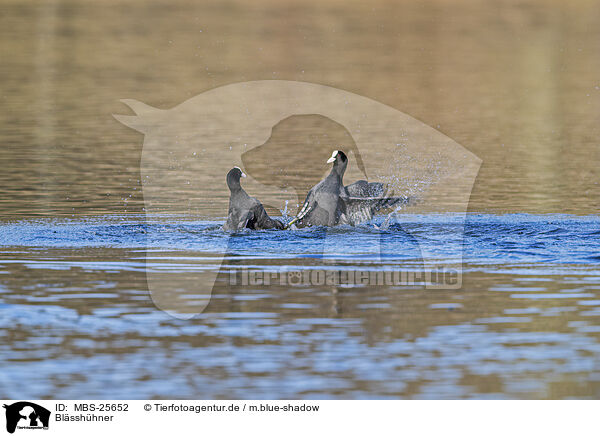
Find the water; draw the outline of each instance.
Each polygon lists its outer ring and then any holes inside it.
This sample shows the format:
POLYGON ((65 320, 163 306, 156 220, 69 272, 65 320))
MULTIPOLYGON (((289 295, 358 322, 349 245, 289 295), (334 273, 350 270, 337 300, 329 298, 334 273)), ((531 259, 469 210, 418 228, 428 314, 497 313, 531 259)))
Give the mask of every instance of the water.
POLYGON ((284 270, 304 259, 303 267, 320 268, 323 229, 246 232, 230 235, 218 229, 219 220, 205 221, 183 216, 125 216, 22 220, 0 225, 0 295, 3 369, 0 381, 0 394, 7 397, 199 398, 597 398, 600 393, 600 267, 599 247, 600 219, 594 216, 469 214, 462 242, 456 238, 457 215, 404 215, 384 233, 375 229, 383 218, 356 228, 337 228, 333 234, 342 268, 378 270, 389 264, 407 271, 418 267, 420 260, 414 244, 438 246, 439 261, 464 255, 463 288, 454 290, 426 290, 421 286, 295 286, 263 285, 229 286, 227 273, 217 281, 208 308, 193 320, 179 320, 153 306, 145 284, 146 271, 161 266, 152 259, 168 260, 168 269, 183 274, 191 268, 214 268, 212 263, 202 261, 222 252, 221 238, 230 239, 222 268, 226 273, 229 260, 250 269, 284 270), (374 263, 371 247, 374 233, 382 238, 381 258, 374 263))

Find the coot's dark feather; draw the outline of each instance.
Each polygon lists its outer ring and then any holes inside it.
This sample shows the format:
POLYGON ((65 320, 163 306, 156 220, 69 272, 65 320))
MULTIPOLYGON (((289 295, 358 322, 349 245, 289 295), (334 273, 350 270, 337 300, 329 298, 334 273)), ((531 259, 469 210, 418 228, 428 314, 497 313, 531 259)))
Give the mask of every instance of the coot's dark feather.
POLYGON ((289 225, 296 222, 299 227, 316 225, 331 226, 342 224, 356 225, 371 219, 377 211, 405 204, 413 204, 413 200, 407 197, 393 197, 387 196, 386 187, 381 183, 370 183, 364 180, 359 181, 347 186, 343 186, 343 176, 346 169, 348 160, 346 155, 341 151, 335 151, 327 162, 333 162, 333 168, 327 177, 316 185, 309 191, 303 206, 297 216, 289 225))
POLYGON ((277 220, 270 218, 260 201, 255 198, 248 195, 240 185, 240 177, 245 177, 244 173, 237 166, 229 171, 227 175, 227 182, 230 192, 229 208, 227 221, 223 227, 224 230, 233 231, 241 230, 245 228, 253 229, 257 230, 262 229, 284 229, 283 223, 277 220))

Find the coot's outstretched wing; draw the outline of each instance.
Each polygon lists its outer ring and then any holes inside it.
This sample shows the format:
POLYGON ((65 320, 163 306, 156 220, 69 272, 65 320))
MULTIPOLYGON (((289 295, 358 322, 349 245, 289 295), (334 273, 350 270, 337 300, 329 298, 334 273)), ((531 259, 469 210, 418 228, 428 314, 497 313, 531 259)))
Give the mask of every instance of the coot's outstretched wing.
POLYGON ((380 197, 384 196, 385 192, 385 188, 383 183, 375 182, 370 183, 364 180, 360 180, 356 182, 345 187, 347 192, 350 197, 380 197))
POLYGON ((413 205, 417 202, 414 198, 405 196, 387 196, 383 186, 380 183, 383 195, 379 196, 365 197, 358 197, 354 196, 344 197, 340 197, 340 203, 339 208, 341 209, 340 224, 345 224, 356 225, 371 220, 376 212, 382 210, 405 205, 413 205))
POLYGON ((302 207, 297 214, 296 217, 286 224, 284 228, 287 229, 293 224, 301 220, 307 215, 315 208, 316 204, 314 193, 314 186, 308 193, 302 207))

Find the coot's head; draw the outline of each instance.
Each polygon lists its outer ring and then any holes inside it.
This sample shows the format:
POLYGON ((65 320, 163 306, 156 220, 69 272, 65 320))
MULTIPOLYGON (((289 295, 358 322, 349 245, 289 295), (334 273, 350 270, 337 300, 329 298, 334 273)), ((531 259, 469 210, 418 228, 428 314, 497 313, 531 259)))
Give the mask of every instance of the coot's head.
POLYGON ((347 166, 348 160, 347 156, 344 152, 339 150, 335 150, 327 161, 327 163, 333 163, 333 168, 342 176, 347 166))
POLYGON ((228 187, 232 191, 237 189, 241 189, 240 180, 241 177, 247 177, 239 167, 233 167, 228 173, 226 178, 228 187))

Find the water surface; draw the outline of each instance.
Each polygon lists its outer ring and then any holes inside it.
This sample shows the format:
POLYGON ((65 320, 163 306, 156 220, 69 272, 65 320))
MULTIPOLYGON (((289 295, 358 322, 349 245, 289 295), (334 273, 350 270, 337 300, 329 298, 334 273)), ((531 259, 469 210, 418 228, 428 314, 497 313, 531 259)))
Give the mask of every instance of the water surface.
MULTIPOLYGON (((407 215, 382 233, 375 228, 383 219, 355 228, 338 228, 333 236, 339 250, 336 267, 375 270, 391 265, 402 270, 419 269, 421 262, 415 243, 439 245, 439 260, 459 256, 464 248, 463 287, 456 290, 427 290, 420 286, 301 286, 259 285, 231 286, 228 272, 233 268, 278 271, 299 267, 321 269, 322 228, 285 232, 267 231, 227 234, 218 229, 219 220, 208 222, 188 217, 115 216, 107 218, 22 220, 0 225, 0 300, 3 367, 0 394, 6 397, 197 398, 597 398, 600 394, 600 218, 563 215, 469 215, 463 241, 456 240, 457 216, 451 215, 407 215), (180 321, 154 307, 145 284, 147 270, 168 268, 173 273, 187 274, 190 268, 214 268, 211 259, 220 252, 220 238, 229 238, 223 266, 207 309, 194 319, 180 321), (381 257, 373 261, 372 246, 374 232, 382 239, 381 257)), ((190 304, 200 296, 189 293, 190 304)))
MULTIPOLYGON (((99 2, 3 0, 0 6, 0 330, 0 398, 600 398, 600 221, 600 123, 600 3, 596 0, 555 1, 519 0, 329 1, 104 0, 99 2), (118 100, 131 97, 165 110, 214 87, 265 78, 304 81, 338 88, 382 102, 446 134, 483 160, 470 200, 464 239, 457 215, 407 215, 384 231, 374 227, 382 222, 330 231, 324 251, 323 230, 226 234, 218 230, 228 200, 221 196, 203 210, 190 210, 185 203, 172 214, 145 219, 140 167, 143 136, 118 123, 111 115, 129 113, 118 100), (378 271, 389 267, 418 272, 423 249, 439 264, 462 258, 462 288, 453 290, 423 290, 421 286, 230 286, 231 270, 280 271, 302 268, 313 271, 328 265, 323 252, 343 270, 378 271), (214 260, 225 258, 208 307, 196 318, 186 321, 171 317, 153 306, 146 278, 147 271, 166 271, 175 275, 214 266, 214 260)), ((197 185, 210 187, 223 182, 198 174, 197 185)), ((323 168, 318 166, 305 180, 321 177, 323 168)), ((192 293, 183 295, 194 306, 200 298, 192 293)))

